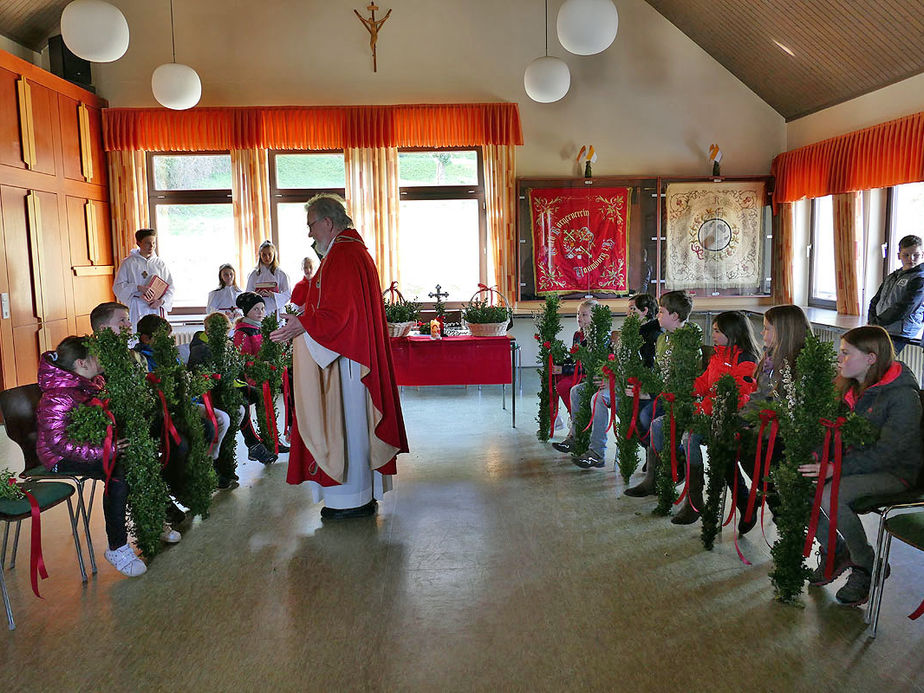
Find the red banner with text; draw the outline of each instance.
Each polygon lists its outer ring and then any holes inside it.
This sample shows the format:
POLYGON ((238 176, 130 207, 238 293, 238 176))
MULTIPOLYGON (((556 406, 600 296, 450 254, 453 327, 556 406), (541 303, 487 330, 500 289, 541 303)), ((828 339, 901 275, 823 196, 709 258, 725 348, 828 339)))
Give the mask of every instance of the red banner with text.
POLYGON ((630 189, 625 188, 555 189, 532 189, 529 194, 531 222, 533 237, 535 281, 537 294, 591 291, 621 294, 628 293, 628 228, 630 189))

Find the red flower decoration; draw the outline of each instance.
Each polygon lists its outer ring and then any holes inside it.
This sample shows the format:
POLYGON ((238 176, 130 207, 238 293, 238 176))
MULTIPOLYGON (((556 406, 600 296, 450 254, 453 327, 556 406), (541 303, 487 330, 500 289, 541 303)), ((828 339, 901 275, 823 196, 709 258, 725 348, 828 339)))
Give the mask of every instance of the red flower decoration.
POLYGON ((534 335, 534 339, 535 337, 536 341, 538 341, 540 340, 540 336, 539 333, 535 333, 534 335))
POLYGON ((579 349, 579 345, 575 345, 571 347, 570 352, 572 354, 577 354, 579 349))
POLYGON ((608 356, 608 360, 611 361, 615 361, 616 359, 615 355, 613 354, 609 354, 608 356))
POLYGON ((543 343, 543 347, 547 349, 550 349, 551 347, 551 343, 550 341, 546 341, 543 343))

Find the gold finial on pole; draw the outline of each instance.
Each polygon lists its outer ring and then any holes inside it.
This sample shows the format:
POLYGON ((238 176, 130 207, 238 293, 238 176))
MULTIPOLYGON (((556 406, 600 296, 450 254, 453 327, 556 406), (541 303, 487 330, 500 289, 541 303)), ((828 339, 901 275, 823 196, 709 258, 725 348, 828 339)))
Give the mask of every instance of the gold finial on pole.
POLYGON ((388 10, 383 18, 376 20, 375 13, 379 8, 374 1, 368 5, 366 9, 370 11, 370 17, 367 18, 360 15, 358 11, 354 9, 354 13, 361 21, 370 35, 370 46, 372 54, 373 64, 373 71, 377 73, 376 44, 379 30, 391 14, 392 10, 388 10))

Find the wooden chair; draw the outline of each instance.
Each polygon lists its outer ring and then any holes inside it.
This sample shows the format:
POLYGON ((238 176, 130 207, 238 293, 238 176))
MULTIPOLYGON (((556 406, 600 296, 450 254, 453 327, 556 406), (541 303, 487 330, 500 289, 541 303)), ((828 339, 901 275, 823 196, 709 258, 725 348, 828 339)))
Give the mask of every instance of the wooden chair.
MULTIPOLYGON (((901 514, 890 518, 884 522, 885 538, 884 542, 877 547, 876 564, 886 565, 889 557, 892 537, 896 538, 919 550, 924 551, 924 502, 905 507, 916 507, 921 509, 917 512, 901 514)), ((879 575, 878 580, 872 583, 869 605, 867 610, 869 627, 866 634, 871 638, 876 638, 879 616, 884 588, 885 578, 879 575)))
MULTIPOLYGON (((14 631, 15 625, 10 600, 3 573, 5 568, 10 524, 16 522, 16 532, 9 570, 15 569, 16 552, 22 520, 31 517, 31 508, 27 499, 19 500, 0 500, 0 521, 5 523, 4 535, 0 560, 0 588, 8 620, 9 629, 14 631)), ((77 522, 70 497, 75 493, 75 487, 63 482, 36 482, 27 484, 26 488, 35 499, 41 513, 65 501, 67 503, 73 537, 84 582, 86 578, 77 531, 77 522)))
MULTIPOLYGON (((876 546, 876 556, 880 555, 886 535, 886 524, 894 513, 907 508, 924 505, 924 462, 922 465, 915 486, 899 494, 885 495, 874 495, 858 499, 854 504, 853 510, 859 514, 873 512, 878 513, 880 517, 876 546)), ((881 601, 882 584, 885 578, 880 573, 885 571, 885 565, 877 560, 874 565, 871 581, 871 592, 864 617, 866 623, 870 625, 874 615, 874 603, 878 585, 878 601, 881 601)), ((924 391, 918 391, 922 404, 922 454, 924 454, 924 391)), ((870 637, 875 637, 875 625, 868 630, 870 637)), ((878 618, 878 606, 874 617, 878 618)))
MULTIPOLYGON (((0 412, 3 416, 9 438, 16 442, 22 450, 26 469, 18 476, 31 481, 66 480, 74 484, 78 492, 76 516, 72 516, 73 528, 76 534, 77 523, 82 520, 92 573, 97 574, 97 568, 90 530, 90 520, 98 477, 90 475, 68 474, 51 472, 39 461, 36 451, 37 432, 35 415, 38 403, 41 398, 41 391, 37 385, 29 384, 0 392, 0 412), (84 490, 88 481, 91 482, 89 497, 85 498, 84 490)), ((87 576, 84 564, 83 555, 78 542, 78 560, 83 582, 87 582, 87 576)), ((13 554, 15 559, 16 546, 18 542, 14 542, 13 554)))

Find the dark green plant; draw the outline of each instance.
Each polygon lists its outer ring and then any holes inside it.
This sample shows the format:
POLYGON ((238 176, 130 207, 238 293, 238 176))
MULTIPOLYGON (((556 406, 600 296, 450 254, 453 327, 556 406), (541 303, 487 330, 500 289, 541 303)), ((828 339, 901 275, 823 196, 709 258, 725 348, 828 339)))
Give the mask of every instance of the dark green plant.
POLYGON ((672 455, 676 455, 678 468, 685 464, 685 452, 677 449, 684 433, 691 426, 694 409, 693 384, 702 371, 702 332, 695 323, 688 323, 670 333, 668 348, 660 365, 664 374, 664 383, 660 401, 665 413, 663 428, 664 444, 655 484, 658 492, 658 504, 653 512, 659 515, 669 515, 677 497, 676 484, 672 470, 672 455), (671 413, 674 417, 675 441, 671 440, 671 413))
POLYGON ((103 408, 96 405, 80 404, 69 412, 68 418, 67 433, 68 437, 76 441, 89 443, 95 445, 102 445, 105 439, 107 426, 111 423, 103 408))
POLYGON ((117 422, 119 438, 127 440, 127 447, 118 455, 123 465, 128 492, 128 519, 129 529, 142 553, 150 559, 160 550, 168 496, 166 485, 162 478, 156 443, 149 430, 154 408, 154 398, 145 381, 145 372, 128 350, 130 334, 126 329, 118 335, 107 329, 91 336, 88 342, 91 353, 98 357, 106 377, 106 385, 101 396, 110 400, 109 407, 117 422))
POLYGON ((583 455, 589 448, 591 430, 589 426, 592 416, 592 400, 598 389, 598 381, 603 366, 609 362, 608 358, 611 352, 610 340, 612 325, 612 314, 609 306, 597 305, 592 308, 591 324, 585 333, 586 345, 578 347, 575 358, 580 362, 585 374, 578 406, 572 413, 573 420, 574 442, 573 455, 583 455))
POLYGON ((211 357, 209 364, 211 371, 219 377, 212 390, 213 406, 229 414, 230 420, 229 431, 222 440, 216 464, 217 473, 226 478, 232 477, 236 471, 236 450, 237 442, 235 433, 241 424, 241 407, 245 404, 241 391, 235 384, 243 369, 243 359, 239 351, 227 335, 227 323, 223 320, 213 320, 206 323, 206 335, 211 357))
POLYGON ((721 499, 726 479, 736 463, 739 446, 738 431, 739 427, 737 414, 739 399, 739 390, 737 382, 731 374, 724 374, 716 383, 711 416, 696 415, 696 428, 707 444, 709 464, 706 470, 706 495, 701 513, 701 538, 704 546, 708 551, 712 549, 721 524, 721 499))
POLYGON ((178 488, 172 489, 178 501, 189 508, 193 515, 208 516, 212 495, 217 487, 217 478, 208 450, 202 418, 198 406, 192 401, 211 388, 212 381, 199 374, 190 373, 182 364, 174 339, 167 328, 159 328, 153 335, 151 345, 156 366, 154 373, 161 382, 153 387, 160 388, 166 396, 171 416, 180 434, 186 438, 189 448, 181 482, 178 488))
POLYGON ((486 300, 480 300, 476 299, 463 307, 462 319, 466 322, 474 324, 496 323, 507 322, 511 317, 509 309, 503 306, 497 305, 493 306, 489 305, 486 300))
POLYGON ((554 388, 555 380, 549 369, 549 356, 554 364, 561 364, 565 360, 566 350, 562 341, 556 337, 561 329, 561 320, 559 315, 560 299, 557 295, 546 296, 544 310, 536 316, 536 332, 535 337, 539 344, 537 359, 540 388, 538 393, 539 401, 539 409, 536 419, 538 424, 537 437, 544 442, 550 438, 552 422, 552 406, 558 395, 554 388))
POLYGON ((414 301, 408 301, 402 298, 398 298, 394 303, 384 299, 385 313, 387 322, 392 323, 417 322, 420 316, 421 304, 414 301))
POLYGON ((286 364, 285 353, 281 344, 273 342, 269 337, 270 333, 279 328, 275 313, 265 317, 261 325, 262 342, 257 355, 245 363, 245 373, 253 381, 260 392, 257 403, 257 415, 258 431, 261 439, 268 446, 274 446, 278 436, 276 425, 278 414, 275 405, 275 400, 281 390, 282 369, 286 364), (272 409, 268 416, 264 402, 263 389, 264 382, 269 385, 270 402, 272 409))

